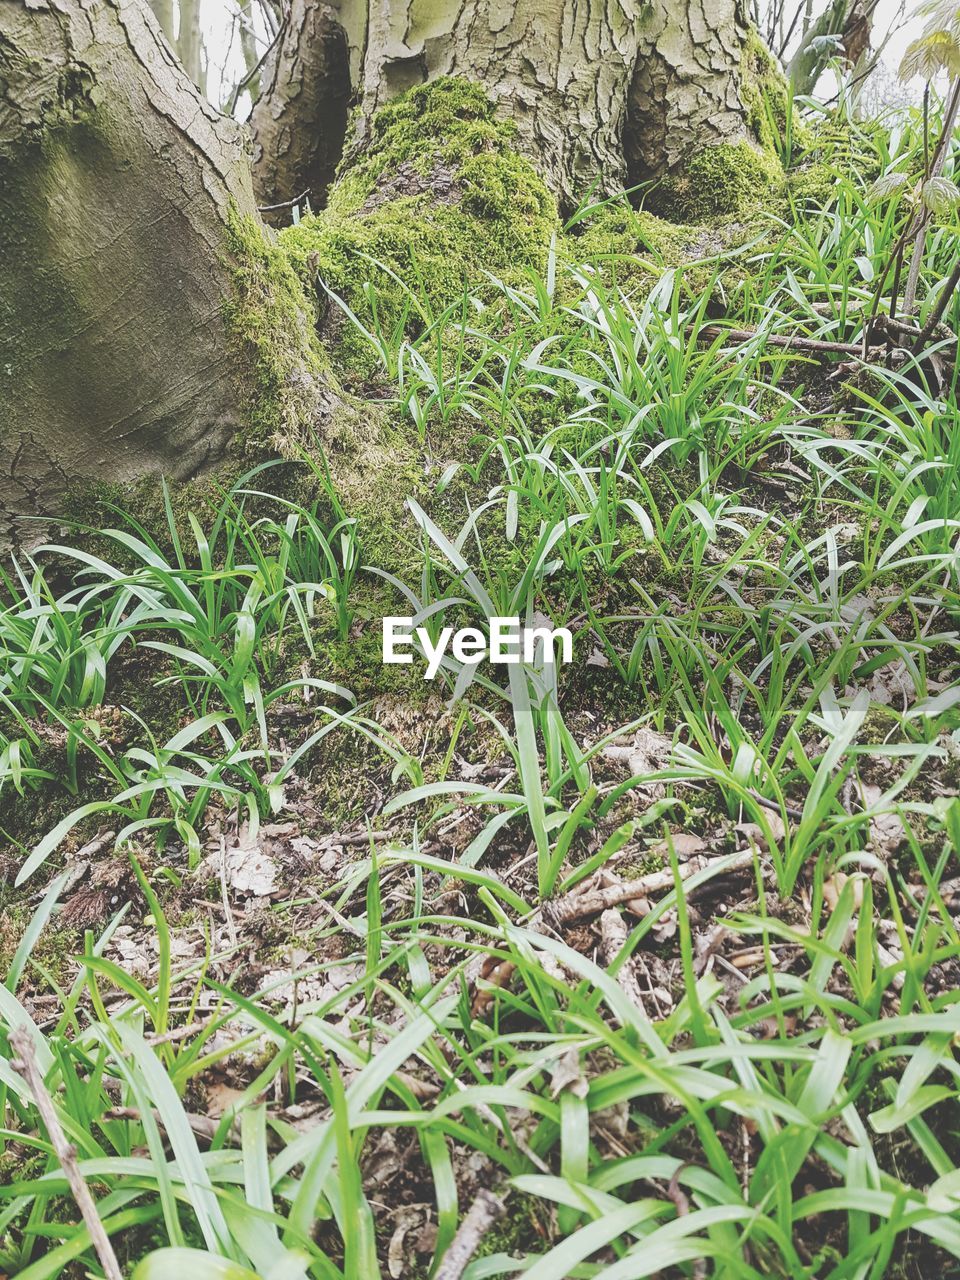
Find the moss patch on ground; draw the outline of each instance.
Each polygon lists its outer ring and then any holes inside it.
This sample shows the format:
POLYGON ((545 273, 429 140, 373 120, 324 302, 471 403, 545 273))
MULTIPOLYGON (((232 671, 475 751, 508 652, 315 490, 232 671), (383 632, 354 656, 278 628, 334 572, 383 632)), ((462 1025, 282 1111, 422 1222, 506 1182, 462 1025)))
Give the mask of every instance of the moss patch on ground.
POLYGON ((717 218, 750 216, 782 193, 784 179, 782 167, 777 157, 745 140, 735 143, 725 143, 706 147, 697 152, 683 171, 665 181, 659 201, 661 206, 670 208, 679 219, 686 222, 703 222, 717 218))

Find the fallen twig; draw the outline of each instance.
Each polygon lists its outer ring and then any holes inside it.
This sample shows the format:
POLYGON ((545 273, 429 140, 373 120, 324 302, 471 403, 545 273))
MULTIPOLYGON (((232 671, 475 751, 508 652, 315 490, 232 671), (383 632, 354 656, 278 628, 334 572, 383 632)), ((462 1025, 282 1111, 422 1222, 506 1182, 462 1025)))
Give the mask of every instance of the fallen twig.
POLYGON ((395 833, 386 830, 370 831, 365 830, 351 833, 341 832, 336 832, 317 838, 317 846, 325 850, 331 847, 363 846, 372 841, 380 841, 392 839, 395 833))
POLYGON ((459 1280, 488 1230, 506 1212, 503 1201, 487 1189, 481 1189, 472 1204, 445 1253, 434 1280, 459 1280))
MULTIPOLYGON (((218 1130, 217 1120, 194 1113, 185 1113, 188 1124, 195 1137, 208 1144, 212 1142, 218 1130)), ((142 1123, 143 1113, 138 1107, 116 1106, 108 1109, 104 1114, 106 1120, 127 1120, 137 1123, 142 1123)), ((160 1127, 167 1130, 161 1111, 151 1108, 151 1114, 160 1127)), ((234 1133, 239 1137, 239 1128, 234 1133)))
POLYGON ((29 1031, 22 1026, 10 1030, 9 1043, 16 1056, 9 1065, 24 1079, 34 1098, 39 1115, 90 1236, 91 1242, 102 1267, 106 1280, 123 1280, 117 1257, 99 1215, 94 1199, 79 1169, 75 1149, 68 1141, 56 1113, 54 1105, 36 1061, 35 1050, 29 1031))
MULTIPOLYGON (((601 931, 601 952, 605 965, 609 968, 616 960, 628 940, 628 930, 620 913, 613 908, 609 908, 602 913, 600 921, 601 931)), ((627 998, 641 1012, 646 1013, 643 997, 638 981, 632 956, 628 956, 616 973, 616 979, 627 998)))
MULTIPOLYGON (((665 868, 631 881, 583 893, 571 892, 555 902, 545 904, 544 913, 554 925, 562 924, 596 914, 634 899, 641 899, 652 893, 665 892, 674 887, 674 874, 672 868, 665 868)), ((753 866, 754 852, 752 848, 740 852, 732 858, 696 856, 679 866, 679 877, 684 880, 715 865, 721 874, 729 874, 753 866)))
POLYGON ((735 341, 744 341, 761 336, 768 345, 788 349, 824 353, 835 353, 851 355, 862 355, 863 349, 861 343, 842 342, 810 338, 804 335, 792 335, 764 334, 757 330, 737 328, 729 328, 719 325, 706 325, 699 331, 699 335, 708 338, 727 337, 735 341))

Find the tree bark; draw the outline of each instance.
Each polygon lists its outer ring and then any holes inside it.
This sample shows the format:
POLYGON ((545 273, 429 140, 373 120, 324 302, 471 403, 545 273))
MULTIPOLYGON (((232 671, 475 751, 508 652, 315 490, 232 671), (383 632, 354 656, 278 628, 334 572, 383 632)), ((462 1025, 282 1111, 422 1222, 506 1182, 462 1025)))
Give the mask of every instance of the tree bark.
POLYGON ((630 88, 624 144, 630 184, 652 181, 676 170, 699 149, 711 145, 753 140, 744 99, 745 53, 750 29, 744 0, 658 0, 645 7, 639 28, 638 54, 630 88))
MULTIPOLYGON (((249 119, 253 136, 255 189, 261 206, 279 205, 306 194, 314 208, 321 207, 336 171, 344 144, 351 93, 347 35, 334 8, 309 0, 291 0, 264 89, 249 119)), ((276 222, 289 221, 289 212, 276 216, 276 222)))
MULTIPOLYGON (((78 480, 126 481, 150 472, 188 477, 221 458, 238 426, 251 423, 278 438, 292 439, 306 418, 316 424, 337 402, 327 391, 308 309, 288 261, 264 239, 255 211, 245 130, 212 109, 185 73, 144 0, 0 0, 0 261, 0 343, 0 539, 6 538, 20 516, 61 511, 64 491, 78 480), (238 307, 238 290, 255 303, 238 307), (272 396, 272 418, 261 406, 272 396)), ((374 134, 373 112, 407 88, 448 75, 477 82, 516 126, 516 141, 562 199, 571 204, 597 179, 601 190, 615 191, 639 177, 660 176, 705 144, 750 137, 741 80, 748 29, 738 0, 436 0, 334 0, 328 5, 291 0, 254 125, 258 187, 263 205, 288 200, 308 189, 319 203, 344 145, 350 97, 359 103, 356 149, 374 134)), ((523 212, 522 228, 546 217, 539 206, 523 212)))
POLYGON ((151 472, 186 478, 218 460, 247 414, 250 384, 223 311, 231 295, 234 266, 224 248, 228 212, 255 213, 244 130, 208 105, 180 67, 148 7, 139 0, 0 0, 0 79, 5 91, 0 120, 0 314, 0 540, 10 540, 20 516, 60 512, 65 491, 77 481, 126 481, 151 472))
POLYGON ((482 85, 517 127, 519 145, 535 162, 555 192, 568 204, 581 197, 597 178, 608 192, 667 172, 688 156, 690 147, 750 138, 748 115, 741 91, 741 70, 748 29, 743 0, 467 0, 426 5, 414 0, 333 0, 321 12, 294 0, 282 29, 268 85, 253 117, 258 145, 254 175, 261 204, 276 204, 318 184, 310 157, 298 155, 297 139, 312 138, 327 156, 340 153, 347 117, 335 104, 341 102, 345 60, 353 95, 360 106, 356 136, 348 142, 349 150, 364 146, 375 110, 402 91, 441 76, 461 76, 482 85), (267 128, 272 121, 281 121, 285 163, 278 167, 267 128))

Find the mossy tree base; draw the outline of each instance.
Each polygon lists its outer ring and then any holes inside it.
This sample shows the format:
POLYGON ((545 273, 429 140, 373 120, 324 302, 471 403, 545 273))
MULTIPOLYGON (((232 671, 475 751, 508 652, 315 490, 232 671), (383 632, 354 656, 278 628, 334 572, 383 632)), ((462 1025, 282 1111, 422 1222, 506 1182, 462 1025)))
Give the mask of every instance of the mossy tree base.
MULTIPOLYGON (((107 0, 93 9, 65 0, 54 11, 22 0, 0 0, 0 67, 11 106, 0 123, 0 338, 7 354, 0 387, 0 542, 12 539, 20 517, 61 513, 64 493, 88 482, 128 482, 153 473, 184 479, 219 464, 237 438, 290 455, 316 434, 330 453, 357 437, 357 416, 341 399, 316 332, 355 349, 341 353, 356 374, 364 365, 359 338, 323 324, 330 291, 355 302, 375 277, 379 324, 423 324, 487 272, 521 283, 530 267, 541 272, 552 242, 562 243, 560 209, 592 190, 621 188, 635 162, 621 135, 637 139, 636 61, 642 48, 687 50, 676 69, 698 87, 697 136, 707 145, 684 173, 664 184, 681 216, 694 218, 742 212, 745 200, 781 181, 756 114, 757 64, 738 0, 724 0, 702 24, 676 0, 642 5, 508 5, 497 31, 479 9, 409 11, 398 2, 365 14, 363 88, 357 134, 324 214, 305 218, 276 242, 257 217, 243 132, 205 103, 172 55, 148 9, 132 0, 107 0), (724 124, 711 130, 703 110, 723 85, 724 124), (428 312, 413 304, 405 282, 422 285, 428 312), (409 57, 392 37, 403 16, 409 57)), ((325 49, 346 53, 357 86, 359 29, 334 33, 327 22, 325 49)), ((651 134, 644 164, 667 163, 666 137, 651 134)))
POLYGON ((297 281, 265 270, 266 253, 233 234, 243 218, 254 227, 255 209, 243 130, 208 105, 176 62, 147 6, 127 0, 47 6, 0 0, 0 75, 6 91, 0 129, 0 339, 0 543, 36 535, 36 525, 22 525, 21 517, 62 514, 65 493, 85 483, 125 482, 153 472, 184 479, 218 463, 238 432, 257 428, 266 347, 284 348, 271 373, 285 385, 271 390, 279 411, 275 431, 316 401, 317 360, 308 307, 292 297, 297 281), (224 302, 234 296, 246 309, 242 325, 225 313, 224 302))
POLYGON ((534 163, 563 208, 573 205, 593 183, 609 194, 674 170, 695 147, 750 137, 751 71, 748 46, 753 38, 744 0, 587 0, 508 0, 494 7, 472 0, 463 3, 362 0, 323 9, 330 23, 321 34, 308 6, 291 4, 281 30, 268 88, 254 115, 256 129, 279 135, 284 161, 278 165, 265 152, 257 159, 256 176, 264 204, 290 200, 309 188, 315 209, 326 185, 313 149, 298 147, 295 139, 313 138, 327 156, 344 144, 347 163, 368 145, 377 146, 377 112, 409 89, 454 76, 481 86, 516 130, 517 149, 534 163), (360 104, 351 127, 341 112, 344 79, 360 104))

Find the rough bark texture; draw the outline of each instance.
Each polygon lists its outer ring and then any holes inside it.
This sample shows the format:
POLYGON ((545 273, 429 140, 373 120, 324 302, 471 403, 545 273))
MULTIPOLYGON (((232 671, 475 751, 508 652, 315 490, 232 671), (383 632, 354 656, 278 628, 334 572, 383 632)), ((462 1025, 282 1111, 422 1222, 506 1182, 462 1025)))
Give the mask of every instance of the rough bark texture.
MULTIPOLYGON (((390 0, 336 0, 323 10, 326 33, 337 29, 349 53, 349 81, 360 108, 357 136, 349 147, 363 147, 374 111, 402 91, 442 76, 459 76, 481 84, 517 126, 520 147, 536 161, 555 192, 567 201, 580 197, 597 176, 608 191, 668 171, 695 146, 748 138, 747 112, 740 89, 742 55, 748 29, 742 0, 546 0, 390 0)), ((331 64, 335 41, 306 32, 303 0, 293 3, 280 38, 271 81, 258 108, 254 122, 282 118, 289 137, 316 135, 327 155, 340 147, 332 128, 341 118, 330 110, 331 83, 341 92, 331 64), (312 86, 287 104, 286 81, 312 86), (316 69, 312 80, 303 64, 312 57, 316 69)), ((309 163, 297 161, 290 147, 290 163, 280 179, 264 156, 258 163, 258 188, 271 204, 311 186, 309 163)))
MULTIPOLYGON (((349 51, 345 31, 332 7, 309 0, 292 0, 264 90, 255 106, 250 121, 253 136, 255 189, 261 206, 276 205, 307 194, 313 207, 321 207, 342 153, 350 101, 349 51)), ((289 222, 289 210, 275 221, 289 222)))
POLYGON ((447 74, 479 82, 517 126, 521 147, 536 160, 555 190, 566 197, 582 192, 598 173, 613 186, 626 184, 622 144, 628 88, 636 60, 639 23, 644 7, 633 0, 513 0, 509 3, 469 0, 461 5, 408 3, 371 4, 362 85, 364 122, 386 100, 414 84, 447 74))
POLYGON ((750 139, 747 108, 744 100, 743 65, 749 29, 744 0, 657 0, 646 6, 638 29, 639 45, 635 71, 630 86, 624 142, 628 173, 633 184, 657 178, 676 169, 699 148, 719 143, 734 143, 750 139))
POLYGON ((177 62, 147 6, 138 0, 106 0, 82 6, 74 0, 0 0, 0 348, 0 539, 9 538, 18 515, 57 512, 65 490, 77 480, 123 481, 157 470, 176 478, 193 474, 220 457, 246 409, 222 305, 231 293, 231 265, 224 253, 227 210, 254 210, 243 131, 206 104, 177 62))

